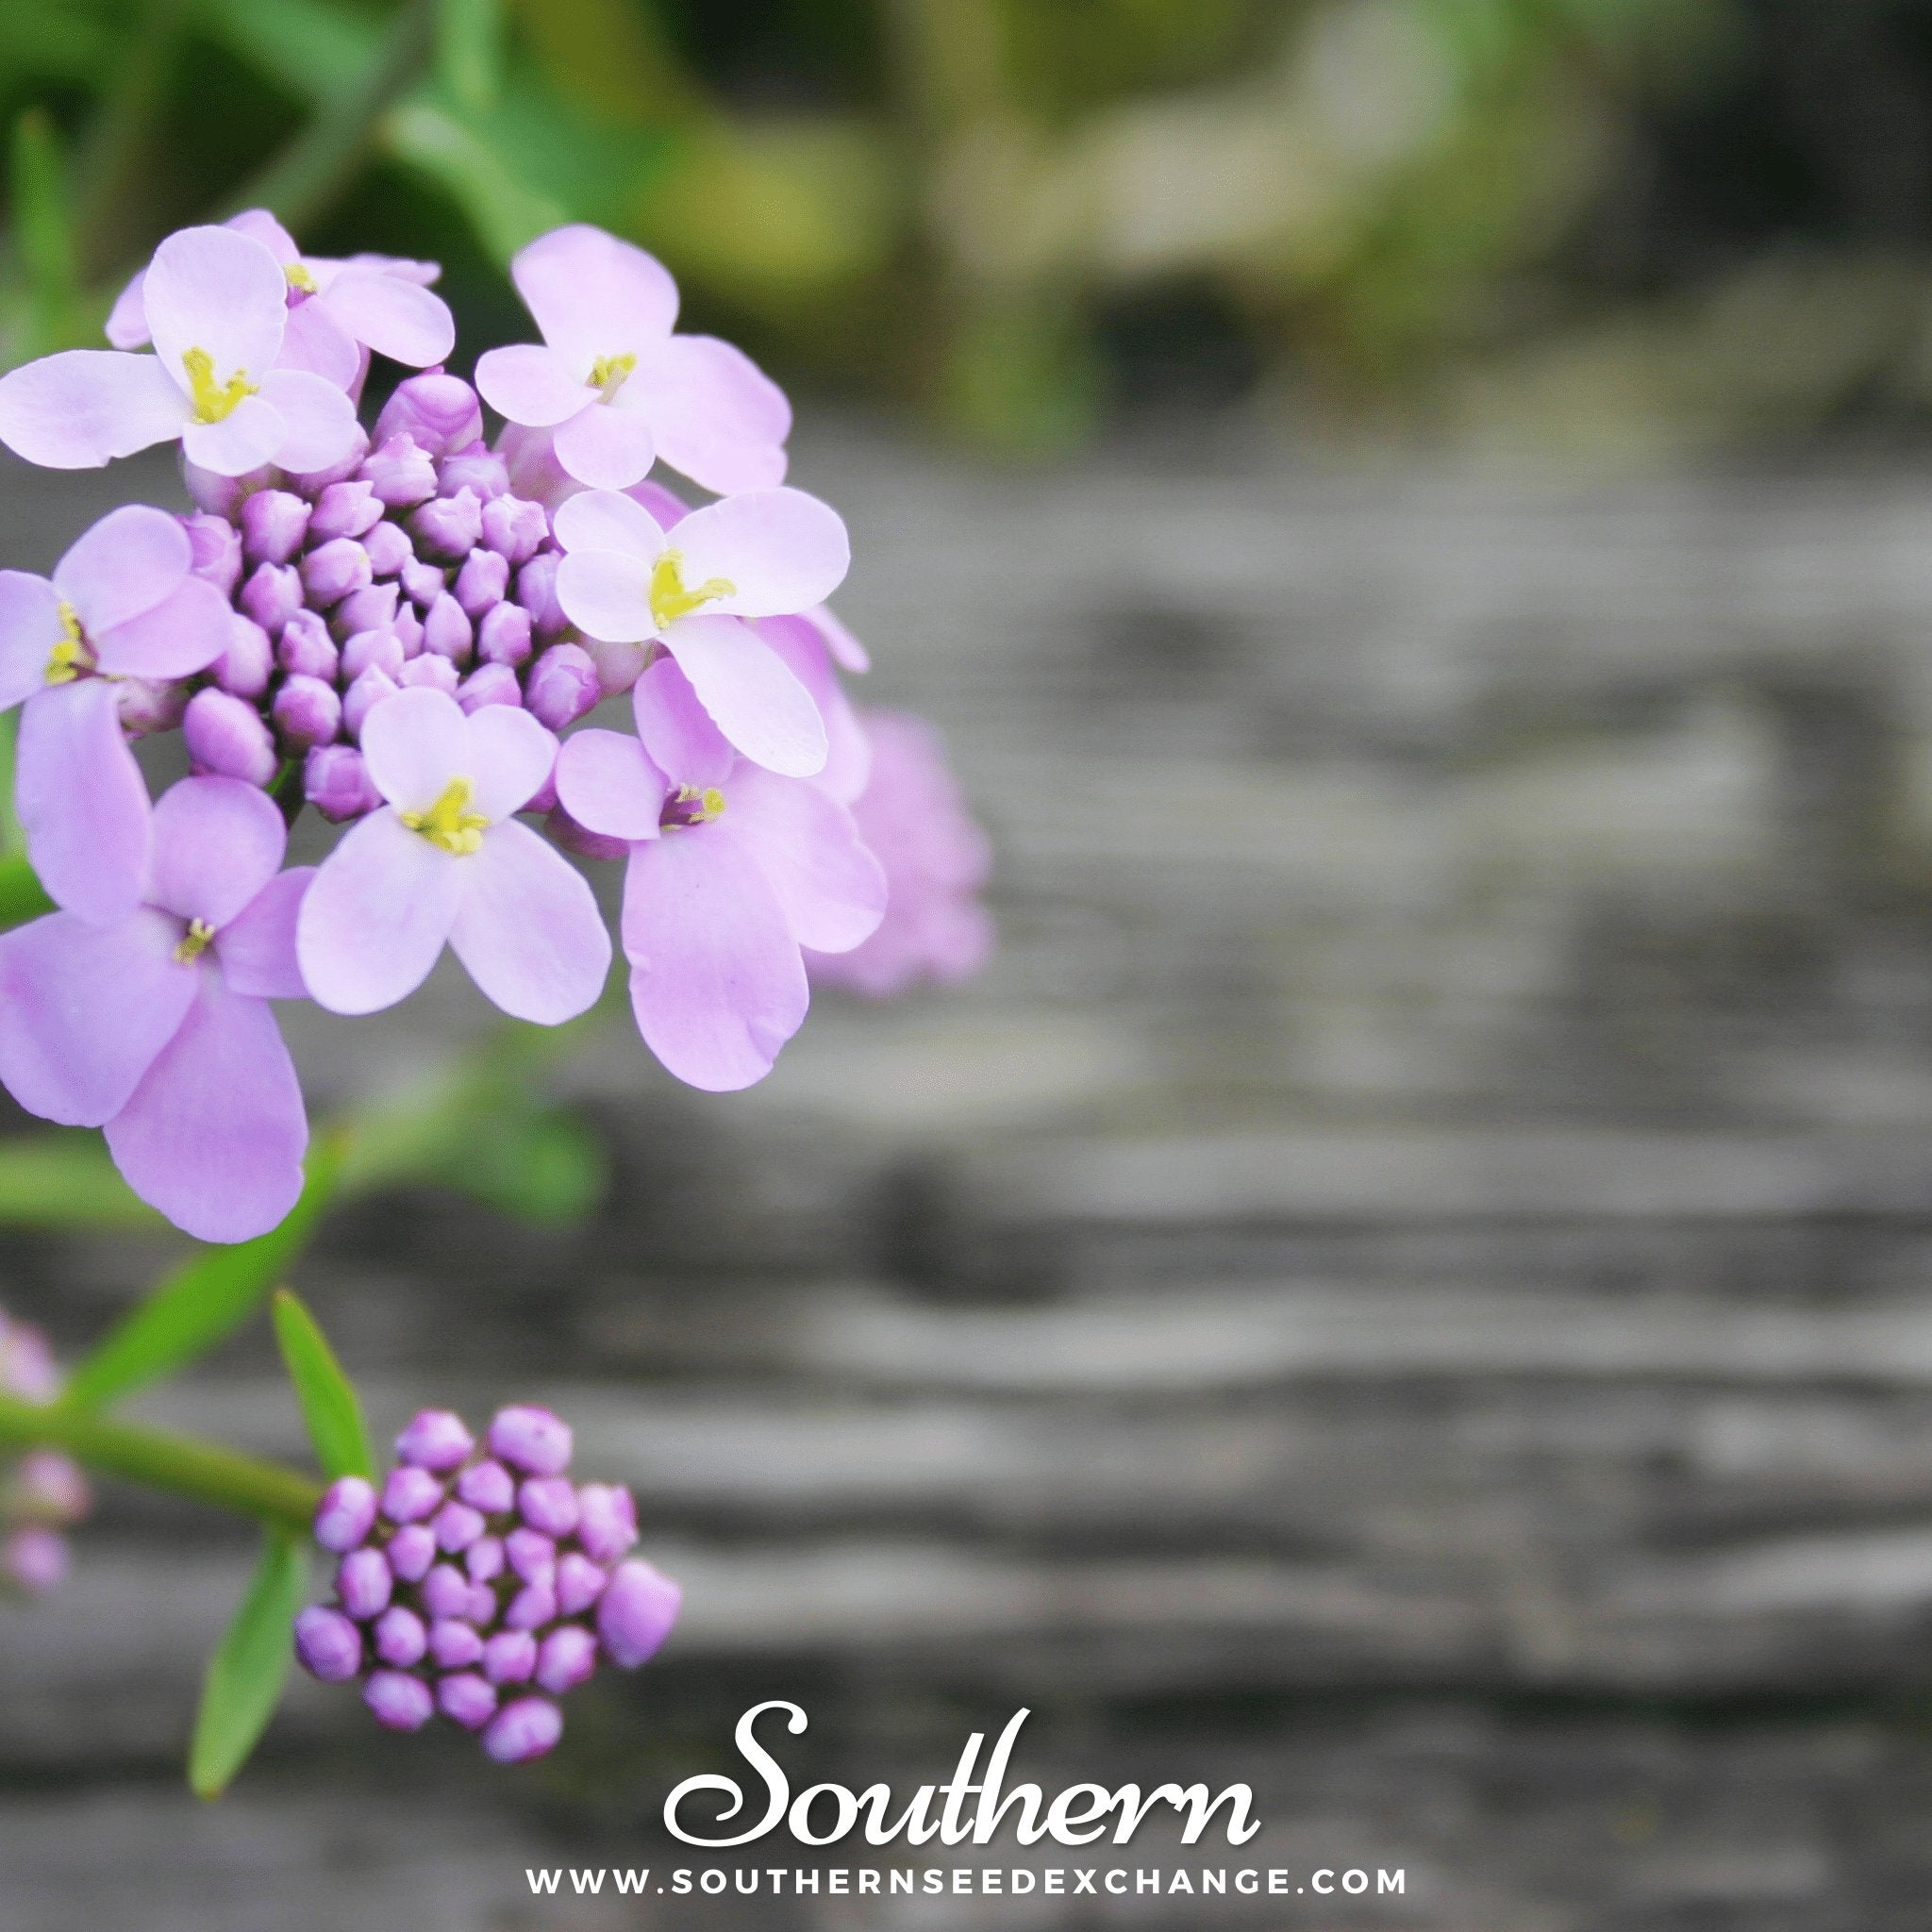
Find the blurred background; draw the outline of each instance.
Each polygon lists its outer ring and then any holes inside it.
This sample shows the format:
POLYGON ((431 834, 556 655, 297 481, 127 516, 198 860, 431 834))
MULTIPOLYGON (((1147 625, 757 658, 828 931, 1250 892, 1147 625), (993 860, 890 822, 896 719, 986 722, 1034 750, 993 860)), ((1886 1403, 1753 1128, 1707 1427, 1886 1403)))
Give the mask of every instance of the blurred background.
MULTIPOLYGON (((388 1429, 418 1405, 548 1398, 578 1423, 581 1465, 637 1484, 651 1554, 688 1584, 687 1622, 648 1672, 577 1693, 557 1758, 509 1777, 452 1736, 378 1737, 350 1697, 302 1686, 228 1799, 194 1807, 177 1771, 201 1662, 249 1565, 247 1540, 197 1513, 110 1490, 62 1595, 0 1624, 0 1915, 9 1932, 321 1932, 381 1916, 432 1932, 880 1924, 1417 1926, 1458 1932, 1917 1932, 1932 1871, 1932 7, 1892 0, 0 0, 0 110, 11 141, 0 319, 13 358, 92 340, 112 291, 171 226, 267 202, 317 251, 376 248, 440 258, 469 355, 525 330, 502 266, 556 220, 592 219, 659 251, 685 287, 687 324, 741 339, 800 400, 792 477, 846 513, 858 562, 840 608, 878 658, 865 696, 934 715, 996 841, 1001 955, 974 986, 883 1008, 825 997, 763 1087, 724 1099, 676 1090, 620 1027, 550 1076, 607 1152, 601 1206, 558 1226, 419 1188, 339 1212, 298 1280, 388 1429), (794 1776, 916 1785, 1024 1703, 1024 1772, 1046 1784, 1248 1780, 1268 1830, 1233 1863, 1404 1869, 1400 1899, 938 1902, 533 1900, 525 1866, 699 1862, 656 1823, 673 1782, 731 1764, 737 1713, 779 1694, 811 1711, 794 1776)), ((176 1252, 152 1232, 53 1231, 0 1203, 0 1296, 77 1353, 176 1252)), ((465 983, 375 1022, 291 1025, 318 1111, 408 1076, 484 1021, 465 983)), ((77 476, 0 470, 1 563, 40 569, 111 501, 181 499, 164 463, 77 476)), ((294 1457, 301 1435, 263 1335, 250 1336, 142 1412, 294 1457)), ((1151 1826, 1123 1862, 1177 1862, 1151 1826)))

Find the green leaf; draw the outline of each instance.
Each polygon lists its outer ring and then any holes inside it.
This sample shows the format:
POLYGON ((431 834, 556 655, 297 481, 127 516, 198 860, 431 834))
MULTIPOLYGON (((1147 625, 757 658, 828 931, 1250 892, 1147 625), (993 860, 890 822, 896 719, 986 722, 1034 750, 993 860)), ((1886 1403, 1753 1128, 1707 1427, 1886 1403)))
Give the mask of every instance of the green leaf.
POLYGON ((306 1187, 294 1208, 276 1228, 245 1243, 207 1248, 164 1281, 76 1370, 68 1383, 66 1400, 84 1406, 101 1406, 197 1359, 247 1318, 306 1247, 316 1222, 336 1191, 344 1155, 339 1137, 324 1135, 310 1143, 306 1187))
POLYGON ((26 339, 22 345, 28 355, 51 353, 84 340, 80 286, 68 198, 65 164, 55 125, 44 108, 36 106, 22 113, 14 126, 10 175, 14 241, 27 289, 26 339))
POLYGON ((55 906, 24 856, 0 857, 0 927, 12 926, 55 909, 55 906))
POLYGON ((358 1398, 318 1324, 299 1298, 286 1287, 275 1293, 272 1313, 277 1339, 321 1471, 330 1481, 346 1474, 374 1479, 375 1470, 358 1398))
POLYGON ((443 86, 462 108, 475 111, 485 111, 495 104, 503 84, 504 0, 439 0, 437 19, 437 69, 443 86))
POLYGON ((458 206, 490 254, 504 263, 535 236, 567 220, 569 212, 556 201, 527 185, 516 173, 499 146, 479 135, 445 108, 426 98, 411 98, 392 108, 381 125, 381 142, 388 152, 442 188, 458 206))
POLYGON ((292 1623, 307 1593, 308 1560, 305 1543, 291 1535, 272 1531, 247 1591, 209 1661, 190 1751, 189 1781, 195 1793, 206 1800, 219 1797, 246 1762, 277 1707, 292 1657, 292 1623))
POLYGON ((202 12, 203 25, 232 51, 300 97, 318 104, 352 89, 375 55, 380 40, 379 26, 349 9, 312 0, 209 0, 202 12))
POLYGON ((0 1141, 0 1225, 45 1228, 152 1229, 162 1225, 161 1218, 136 1196, 120 1176, 98 1136, 91 1130, 68 1129, 48 1131, 0 1141))

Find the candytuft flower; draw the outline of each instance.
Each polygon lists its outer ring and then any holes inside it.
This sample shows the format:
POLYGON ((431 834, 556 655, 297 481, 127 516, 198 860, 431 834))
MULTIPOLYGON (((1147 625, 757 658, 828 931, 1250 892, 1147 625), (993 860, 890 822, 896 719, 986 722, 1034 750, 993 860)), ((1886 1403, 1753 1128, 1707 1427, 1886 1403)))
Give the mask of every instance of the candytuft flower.
MULTIPOLYGON (((82 1472, 69 1457, 54 1450, 35 1449, 0 1470, 0 1584, 33 1596, 55 1590, 67 1574, 70 1555, 61 1529, 87 1515, 92 1498, 82 1472)), ((0 1312, 0 1391, 35 1404, 52 1403, 60 1393, 60 1379, 43 1333, 0 1312)))

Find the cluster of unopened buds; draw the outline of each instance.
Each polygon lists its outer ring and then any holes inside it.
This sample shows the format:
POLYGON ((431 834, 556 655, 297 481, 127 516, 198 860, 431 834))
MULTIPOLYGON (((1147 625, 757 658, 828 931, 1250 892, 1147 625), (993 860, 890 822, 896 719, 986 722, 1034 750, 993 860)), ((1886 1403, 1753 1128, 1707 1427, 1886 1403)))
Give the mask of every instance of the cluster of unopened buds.
POLYGON ((36 873, 59 909, 0 939, 0 1080, 32 1113, 101 1129, 131 1187, 204 1240, 241 1241, 277 1224, 298 1194, 308 1128, 299 1086, 269 1002, 307 997, 340 1014, 369 1014, 408 997, 448 946, 486 997, 516 1018, 556 1024, 589 1008, 607 982, 612 942, 577 858, 626 862, 620 935, 641 1038, 674 1075, 717 1091, 759 1080, 806 1016, 809 975, 879 994, 972 971, 991 943, 977 894, 988 858, 929 733, 914 720, 854 711, 838 675, 866 669, 866 654, 825 605, 848 568, 845 525, 824 502, 783 484, 791 411, 782 392, 735 347, 675 330, 676 287, 654 258, 591 226, 565 226, 527 245, 511 273, 544 341, 486 352, 471 383, 442 370, 455 332, 429 263, 306 258, 267 213, 171 236, 113 309, 108 351, 64 351, 0 377, 0 441, 33 463, 76 469, 178 440, 193 514, 127 505, 100 520, 44 577, 0 571, 0 708, 20 706, 15 803, 36 873), (131 741, 179 729, 190 773, 153 800, 131 741), (287 830, 306 804, 345 831, 318 867, 284 867, 287 830), (412 366, 365 431, 357 409, 373 354, 412 366), (653 474, 660 462, 715 497, 693 508, 653 474), (604 701, 628 697, 620 729, 582 723, 604 701), (504 420, 486 441, 484 404, 504 420))
MULTIPOLYGON (((66 1576, 70 1556, 62 1529, 84 1516, 91 1506, 90 1491, 80 1469, 67 1456, 51 1449, 33 1449, 0 1468, 0 1583, 14 1591, 38 1596, 58 1587, 66 1576)), ((34 1404, 52 1403, 59 1394, 60 1377, 45 1337, 39 1329, 15 1321, 0 1310, 0 1392, 34 1404)))
POLYGON ((458 1416, 440 1409, 420 1411, 396 1440, 399 1461, 378 1491, 362 1477, 341 1477, 325 1491, 315 1517, 315 1540, 337 1557, 334 1606, 311 1606, 295 1620, 296 1654, 308 1672, 326 1682, 362 1681, 365 1705, 387 1728, 415 1731, 438 1712, 480 1735, 484 1751, 500 1762, 521 1762, 550 1751, 562 1734, 558 1699, 590 1677, 602 1660, 630 1670, 655 1654, 678 1616, 679 1587, 630 1551, 639 1538, 634 1499, 622 1485, 572 1482, 567 1473, 574 1443, 569 1426, 546 1408, 513 1407, 497 1411, 480 1449, 458 1416))

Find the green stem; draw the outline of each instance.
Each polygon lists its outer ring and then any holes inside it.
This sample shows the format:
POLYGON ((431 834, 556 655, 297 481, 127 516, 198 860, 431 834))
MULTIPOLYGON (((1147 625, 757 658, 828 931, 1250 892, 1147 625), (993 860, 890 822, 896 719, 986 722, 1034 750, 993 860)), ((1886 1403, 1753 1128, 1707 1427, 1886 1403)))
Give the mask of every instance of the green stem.
POLYGON ((321 1491, 320 1485, 299 1472, 198 1439, 109 1418, 61 1404, 37 1405, 0 1394, 0 1444, 60 1449, 95 1469, 308 1536, 321 1491))

